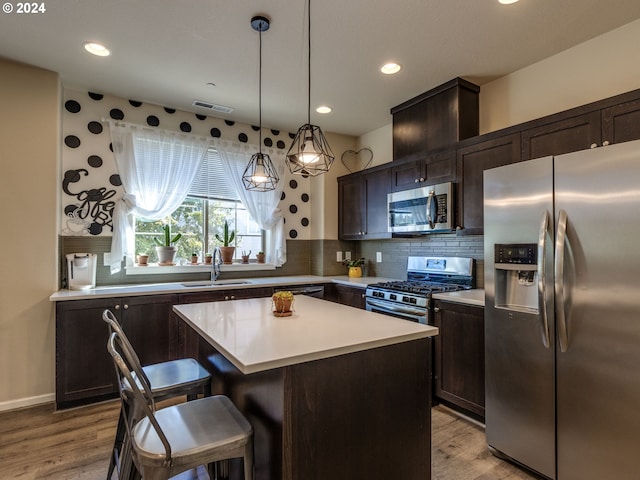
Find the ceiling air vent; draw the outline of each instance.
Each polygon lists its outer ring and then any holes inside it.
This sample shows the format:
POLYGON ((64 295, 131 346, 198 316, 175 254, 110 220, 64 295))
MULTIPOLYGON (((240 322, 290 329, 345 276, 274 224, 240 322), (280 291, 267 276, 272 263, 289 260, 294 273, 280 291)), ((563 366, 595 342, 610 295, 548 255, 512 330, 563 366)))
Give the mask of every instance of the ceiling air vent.
POLYGON ((234 108, 221 105, 214 104, 198 100, 194 100, 192 105, 199 107, 215 111, 221 113, 232 113, 234 110, 234 108))

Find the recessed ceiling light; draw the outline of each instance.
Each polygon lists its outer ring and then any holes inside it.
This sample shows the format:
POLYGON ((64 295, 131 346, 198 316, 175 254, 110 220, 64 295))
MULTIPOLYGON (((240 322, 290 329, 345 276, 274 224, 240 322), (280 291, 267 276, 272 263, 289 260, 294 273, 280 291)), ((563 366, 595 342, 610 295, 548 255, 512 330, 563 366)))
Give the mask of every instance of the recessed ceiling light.
POLYGON ((506 5, 515 3, 519 1, 520 0, 497 0, 500 2, 498 3, 504 4, 506 5))
POLYGON ((326 114, 331 112, 332 110, 332 108, 328 106, 324 105, 320 106, 316 109, 316 112, 323 114, 326 114))
POLYGON ((92 42, 84 42, 83 45, 86 51, 94 55, 99 56, 109 56, 111 52, 108 48, 98 43, 92 42))
POLYGON ((402 67, 399 64, 391 62, 387 63, 381 67, 380 71, 385 74, 394 74, 400 71, 402 67))

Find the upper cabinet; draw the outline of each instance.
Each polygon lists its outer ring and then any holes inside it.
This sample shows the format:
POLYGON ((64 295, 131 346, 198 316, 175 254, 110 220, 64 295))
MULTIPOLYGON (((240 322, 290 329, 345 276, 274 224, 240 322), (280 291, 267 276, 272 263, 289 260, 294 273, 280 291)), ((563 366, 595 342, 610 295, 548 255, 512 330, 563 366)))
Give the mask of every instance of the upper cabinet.
POLYGON ((448 82, 401 104, 391 109, 393 117, 393 161, 409 159, 419 160, 426 157, 429 152, 454 146, 457 141, 478 135, 479 129, 479 94, 480 88, 476 85, 460 78, 456 78, 448 82))
POLYGON ((339 178, 339 238, 345 240, 353 240, 391 238, 387 224, 387 195, 391 190, 391 169, 382 167, 371 171, 359 172, 339 178))
POLYGON ((400 162, 393 162, 391 169, 391 187, 392 191, 400 191, 419 187, 423 185, 429 185, 451 181, 455 180, 456 171, 455 166, 456 156, 456 152, 453 147, 448 150, 427 155, 426 158, 418 160, 412 160, 400 162))

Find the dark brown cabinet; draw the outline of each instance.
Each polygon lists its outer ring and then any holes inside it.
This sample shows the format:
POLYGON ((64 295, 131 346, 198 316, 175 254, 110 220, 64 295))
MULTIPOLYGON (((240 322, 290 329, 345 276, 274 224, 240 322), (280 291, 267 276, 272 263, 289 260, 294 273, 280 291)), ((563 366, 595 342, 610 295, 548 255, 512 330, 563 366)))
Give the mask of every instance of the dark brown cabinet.
POLYGON ((350 306, 361 309, 365 309, 365 289, 337 283, 334 283, 325 285, 325 299, 332 302, 350 306))
POLYGON ((616 105, 602 110, 602 145, 606 145, 614 143, 618 143, 640 139, 640 99, 616 105))
POLYGON ((426 159, 404 162, 395 162, 391 168, 391 191, 401 191, 419 187, 425 185, 430 185, 455 180, 456 168, 456 153, 455 149, 449 150, 428 155, 426 159))
POLYGON ((483 234, 483 172, 488 169, 501 166, 520 161, 520 134, 516 133, 482 141, 457 150, 457 167, 458 189, 457 228, 459 234, 483 234))
POLYGON ((391 109, 393 117, 393 161, 424 158, 431 151, 454 146, 457 141, 476 136, 479 130, 479 86, 459 78, 456 78, 403 103, 391 109))
POLYGON ((339 178, 339 238, 345 240, 378 239, 392 237, 388 231, 386 210, 387 206, 387 194, 391 189, 391 173, 389 168, 382 168, 367 172, 361 172, 339 178))
POLYGON ((521 161, 553 155, 558 155, 591 148, 601 145, 601 116, 600 111, 594 111, 582 115, 561 120, 527 129, 521 132, 521 142, 522 148, 521 161))
POLYGON ((484 418, 485 395, 484 391, 485 375, 484 348, 484 307, 434 300, 434 325, 439 328, 439 335, 434 338, 434 396, 445 403, 471 413, 480 419, 484 418))
POLYGON ((183 304, 207 302, 226 301, 231 300, 252 298, 269 297, 273 294, 273 287, 259 287, 255 288, 247 288, 223 290, 213 290, 197 292, 192 292, 178 295, 178 303, 183 304))
POLYGON ((65 408, 117 396, 117 386, 114 366, 106 348, 109 331, 107 324, 102 320, 102 312, 109 307, 117 317, 144 365, 177 358, 177 323, 172 314, 172 307, 178 298, 174 295, 156 295, 149 296, 58 302, 56 306, 56 402, 57 408, 65 408))

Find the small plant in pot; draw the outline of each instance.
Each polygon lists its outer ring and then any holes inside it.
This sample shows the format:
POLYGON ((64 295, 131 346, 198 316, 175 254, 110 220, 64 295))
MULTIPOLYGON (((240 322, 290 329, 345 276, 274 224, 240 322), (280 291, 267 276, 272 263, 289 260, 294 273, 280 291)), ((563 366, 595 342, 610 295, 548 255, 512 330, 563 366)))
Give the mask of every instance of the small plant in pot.
POLYGON ((174 265, 174 259, 177 251, 175 244, 182 238, 182 234, 178 233, 172 237, 171 227, 169 223, 162 226, 163 234, 163 239, 154 238, 156 245, 156 249, 159 259, 158 264, 162 266, 174 265))
POLYGON ((342 260, 343 265, 347 266, 349 270, 348 271, 348 276, 354 278, 362 277, 362 267, 365 263, 365 259, 363 257, 355 260, 342 260))
POLYGON ((235 250, 235 246, 230 246, 235 238, 235 231, 229 230, 229 226, 227 221, 225 220, 222 236, 216 233, 215 236, 217 240, 223 244, 223 245, 220 249, 221 256, 223 264, 232 264, 235 250))
POLYGON ((257 253, 256 256, 257 263, 265 263, 265 253, 262 251, 261 251, 257 253))
POLYGON ((280 317, 292 315, 292 309, 294 298, 294 294, 290 291, 279 291, 272 294, 273 314, 280 317))

